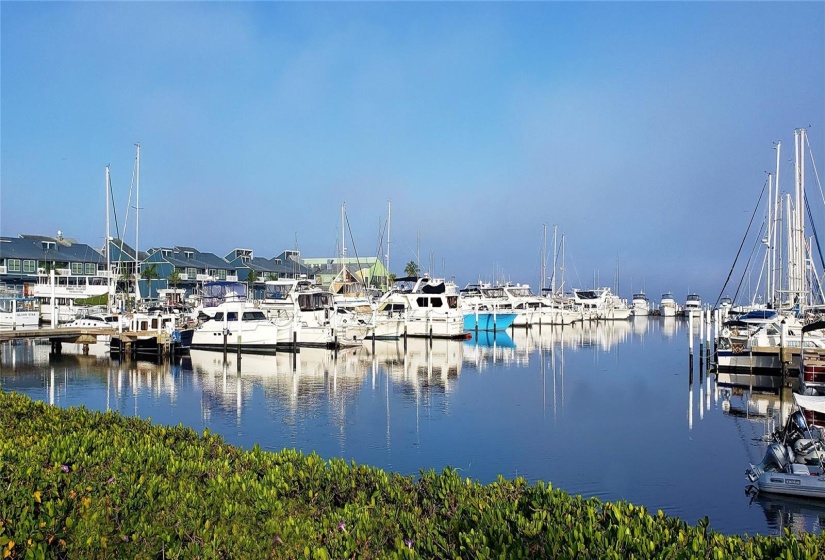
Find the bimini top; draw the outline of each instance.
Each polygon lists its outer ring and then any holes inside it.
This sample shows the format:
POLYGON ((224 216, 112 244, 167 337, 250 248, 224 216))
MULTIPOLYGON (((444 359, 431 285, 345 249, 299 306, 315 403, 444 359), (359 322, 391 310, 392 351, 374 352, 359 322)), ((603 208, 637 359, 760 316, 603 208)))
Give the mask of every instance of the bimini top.
POLYGON ((776 310, 768 309, 761 309, 759 310, 753 310, 739 316, 737 320, 745 322, 752 321, 763 321, 775 319, 778 314, 776 310))
POLYGON ((802 395, 795 393, 793 393, 794 400, 799 407, 808 410, 820 413, 825 415, 825 396, 818 396, 802 395))

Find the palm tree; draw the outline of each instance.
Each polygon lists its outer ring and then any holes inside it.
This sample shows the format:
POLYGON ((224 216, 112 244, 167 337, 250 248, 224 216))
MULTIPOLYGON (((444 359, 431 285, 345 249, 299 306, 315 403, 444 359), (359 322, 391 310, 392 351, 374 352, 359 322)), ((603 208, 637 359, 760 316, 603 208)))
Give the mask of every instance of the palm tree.
POLYGON ((157 268, 155 264, 150 264, 141 270, 141 278, 149 281, 149 296, 152 297, 152 280, 160 278, 157 272, 157 268))
POLYGON ((180 274, 177 269, 173 269, 167 278, 167 283, 172 285, 174 292, 173 298, 177 298, 176 290, 181 278, 180 279, 180 274))
POLYGON ((410 261, 406 264, 405 269, 405 275, 409 277, 413 277, 413 276, 417 277, 419 274, 419 266, 414 261, 410 261))

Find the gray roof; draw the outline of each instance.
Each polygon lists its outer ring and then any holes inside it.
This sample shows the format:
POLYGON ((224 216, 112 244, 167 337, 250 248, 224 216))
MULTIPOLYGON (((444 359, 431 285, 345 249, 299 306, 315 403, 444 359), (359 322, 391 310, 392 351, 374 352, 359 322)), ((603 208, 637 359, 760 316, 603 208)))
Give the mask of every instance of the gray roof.
POLYGON ((66 238, 56 238, 45 236, 37 236, 27 235, 18 237, 0 237, 0 258, 34 260, 40 261, 57 262, 105 263, 105 256, 95 249, 86 244, 78 243, 66 238))

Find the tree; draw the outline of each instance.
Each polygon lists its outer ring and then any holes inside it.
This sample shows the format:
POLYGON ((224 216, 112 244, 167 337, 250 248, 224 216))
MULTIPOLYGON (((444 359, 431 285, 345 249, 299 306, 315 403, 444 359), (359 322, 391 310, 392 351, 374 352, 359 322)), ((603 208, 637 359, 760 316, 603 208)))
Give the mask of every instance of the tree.
MULTIPOLYGON (((178 303, 176 290, 178 285, 181 279, 180 274, 177 269, 173 269, 167 278, 167 283, 172 286, 173 290, 175 290, 173 293, 172 300, 177 303, 178 303)), ((180 303, 182 303, 182 297, 180 303)))
POLYGON ((270 281, 274 281, 279 279, 277 274, 275 273, 268 273, 266 277, 266 280, 270 281))
POLYGON ((405 269, 405 275, 409 277, 418 276, 419 274, 419 266, 414 261, 410 261, 406 264, 405 269))
POLYGON ((247 276, 246 280, 249 285, 250 288, 252 288, 253 284, 259 280, 259 278, 258 273, 254 270, 250 270, 247 276))
POLYGON ((149 281, 149 296, 152 297, 152 281, 159 278, 159 276, 157 272, 157 268, 155 264, 150 264, 141 270, 141 278, 149 281))

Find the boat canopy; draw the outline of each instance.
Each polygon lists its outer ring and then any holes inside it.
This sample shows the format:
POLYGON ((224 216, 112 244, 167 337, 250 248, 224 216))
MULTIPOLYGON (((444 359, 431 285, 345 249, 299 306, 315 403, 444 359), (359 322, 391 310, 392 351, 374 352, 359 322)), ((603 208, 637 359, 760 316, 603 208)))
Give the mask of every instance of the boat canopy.
POLYGON ((244 282, 223 281, 207 282, 203 286, 203 294, 202 298, 205 307, 214 307, 227 300, 246 300, 247 296, 247 286, 244 282))
POLYGON ((794 400, 799 407, 808 410, 822 414, 825 414, 825 396, 820 396, 802 395, 795 393, 793 393, 794 400))

